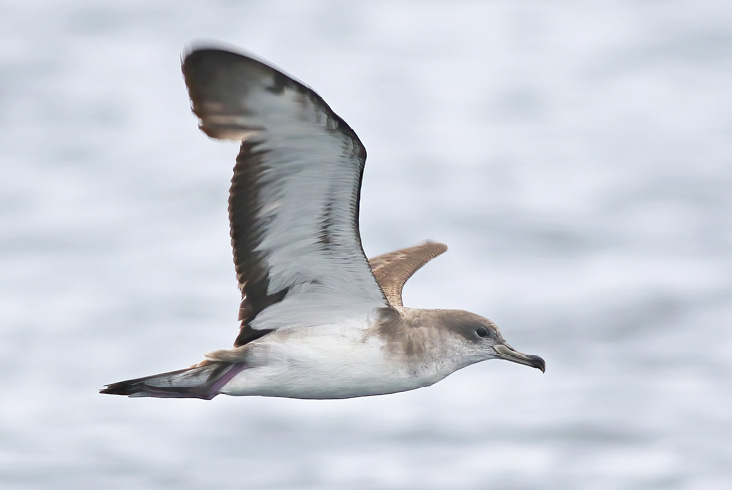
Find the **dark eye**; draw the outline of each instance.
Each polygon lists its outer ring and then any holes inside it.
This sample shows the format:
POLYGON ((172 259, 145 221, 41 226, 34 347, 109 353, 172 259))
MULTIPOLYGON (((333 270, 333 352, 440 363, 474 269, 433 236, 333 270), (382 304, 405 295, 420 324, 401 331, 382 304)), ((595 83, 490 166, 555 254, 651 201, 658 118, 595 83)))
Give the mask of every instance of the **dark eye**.
POLYGON ((482 327, 478 327, 475 332, 480 337, 485 337, 488 335, 488 331, 486 328, 482 327))

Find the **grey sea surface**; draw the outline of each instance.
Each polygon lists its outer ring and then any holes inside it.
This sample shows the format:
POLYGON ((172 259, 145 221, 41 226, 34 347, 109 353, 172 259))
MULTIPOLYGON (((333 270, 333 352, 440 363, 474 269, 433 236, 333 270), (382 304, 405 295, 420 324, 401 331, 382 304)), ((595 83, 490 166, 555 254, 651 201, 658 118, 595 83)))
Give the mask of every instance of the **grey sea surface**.
POLYGON ((271 1, 4 1, 0 8, 0 489, 210 489, 732 489, 732 8, 726 1, 403 1, 399 2, 271 1), (180 72, 180 54, 193 41, 218 40, 256 53, 313 87, 356 131, 370 151, 362 191, 361 228, 365 250, 370 256, 432 239, 446 242, 451 250, 420 271, 405 288, 408 306, 469 309, 493 319, 514 348, 546 358, 547 374, 506 362, 485 362, 465 369, 430 388, 388 396, 338 401, 218 397, 212 401, 121 398, 96 393, 106 383, 189 366, 209 351, 230 346, 236 333, 238 298, 228 238, 227 193, 237 146, 210 141, 197 130, 180 72))

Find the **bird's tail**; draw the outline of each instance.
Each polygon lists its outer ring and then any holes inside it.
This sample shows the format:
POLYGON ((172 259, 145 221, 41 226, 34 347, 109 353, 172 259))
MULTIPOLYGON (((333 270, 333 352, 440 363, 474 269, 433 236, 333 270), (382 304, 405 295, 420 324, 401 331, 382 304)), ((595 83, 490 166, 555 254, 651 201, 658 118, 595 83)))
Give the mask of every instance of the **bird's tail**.
POLYGON ((100 393, 107 394, 125 395, 133 397, 188 398, 197 398, 209 400, 219 394, 219 389, 245 368, 244 363, 218 362, 210 362, 203 366, 162 373, 150 376, 113 383, 100 390, 100 393))

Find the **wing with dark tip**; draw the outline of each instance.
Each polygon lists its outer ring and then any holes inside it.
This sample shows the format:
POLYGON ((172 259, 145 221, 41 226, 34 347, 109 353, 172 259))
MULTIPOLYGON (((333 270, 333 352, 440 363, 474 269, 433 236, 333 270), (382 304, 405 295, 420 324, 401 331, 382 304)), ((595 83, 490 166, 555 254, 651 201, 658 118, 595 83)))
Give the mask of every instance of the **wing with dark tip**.
POLYGON ((353 130, 312 90, 270 66, 245 56, 216 49, 193 50, 184 59, 182 68, 194 111, 202 129, 209 137, 242 142, 230 188, 229 207, 232 245, 237 278, 243 297, 240 308, 241 329, 235 345, 242 345, 277 328, 318 325, 367 316, 374 309, 388 304, 370 268, 362 248, 358 224, 360 190, 366 152, 353 130))
POLYGON ((402 293, 403 287, 407 280, 419 269, 432 259, 447 251, 447 245, 435 242, 427 242, 420 245, 395 251, 369 259, 372 270, 387 299, 392 306, 402 306, 402 293))

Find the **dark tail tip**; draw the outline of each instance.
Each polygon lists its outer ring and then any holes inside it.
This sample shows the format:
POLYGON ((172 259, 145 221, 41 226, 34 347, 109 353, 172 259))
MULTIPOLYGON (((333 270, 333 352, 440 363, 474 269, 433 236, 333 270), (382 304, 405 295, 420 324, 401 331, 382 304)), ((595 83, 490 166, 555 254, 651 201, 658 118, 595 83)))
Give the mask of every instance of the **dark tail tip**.
POLYGON ((244 368, 244 363, 212 363, 205 366, 185 369, 134 379, 122 381, 110 384, 98 391, 103 394, 122 395, 136 397, 178 398, 196 398, 209 400, 215 397, 223 386, 244 368))
POLYGON ((98 392, 102 394, 108 394, 130 396, 169 397, 187 397, 185 393, 177 394, 181 388, 172 386, 155 386, 155 383, 147 384, 148 381, 159 380, 173 377, 191 371, 191 369, 183 369, 181 370, 173 371, 135 379, 126 380, 110 384, 98 392))
POLYGON ((123 381, 110 384, 99 390, 99 393, 103 394, 126 395, 128 396, 141 391, 141 387, 135 387, 134 380, 130 380, 126 381, 123 381))

